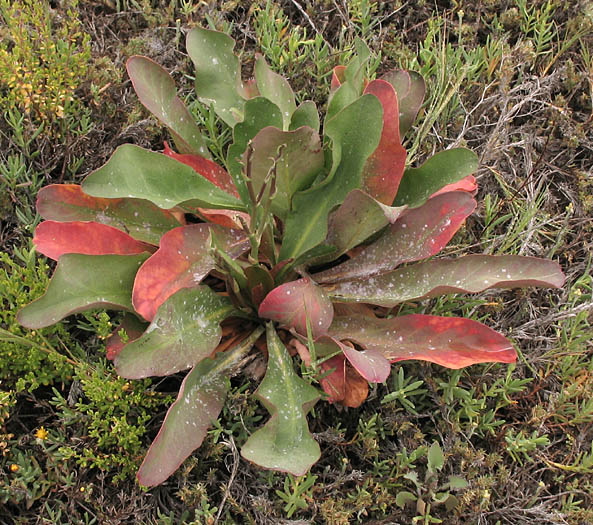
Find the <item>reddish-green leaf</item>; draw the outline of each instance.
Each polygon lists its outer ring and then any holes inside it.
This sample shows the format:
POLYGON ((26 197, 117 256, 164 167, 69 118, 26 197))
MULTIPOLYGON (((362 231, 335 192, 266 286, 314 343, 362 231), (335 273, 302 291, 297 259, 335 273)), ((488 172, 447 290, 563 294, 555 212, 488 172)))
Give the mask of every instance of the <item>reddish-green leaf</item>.
POLYGON ((173 151, 169 146, 167 142, 164 142, 164 154, 178 161, 191 167, 199 174, 221 189, 238 198, 238 194, 233 181, 229 174, 224 169, 214 162, 199 155, 193 154, 179 154, 173 151))
POLYGON ((381 306, 390 307, 405 301, 451 293, 476 293, 491 288, 506 288, 535 286, 544 287, 562 287, 565 278, 558 264, 550 260, 512 255, 506 256, 471 255, 454 259, 437 259, 413 265, 367 279, 360 279, 338 283, 327 290, 329 295, 340 301, 348 301, 363 302, 381 306))
POLYGON ((55 184, 44 187, 39 191, 37 199, 37 211, 44 219, 64 222, 73 221, 92 221, 112 226, 127 233, 136 239, 157 245, 161 236, 167 231, 180 225, 178 221, 171 212, 159 208, 147 200, 122 198, 114 199, 108 199, 90 196, 84 193, 79 185, 69 184, 55 184))
POLYGON ((142 104, 166 126, 170 129, 178 149, 184 153, 198 154, 204 157, 211 157, 199 130, 192 116, 182 101, 176 94, 176 89, 174 81, 167 71, 149 58, 141 56, 133 56, 127 60, 126 66, 135 91, 142 104))
POLYGON ((304 189, 310 185, 324 165, 324 156, 320 138, 317 132, 307 127, 302 127, 294 131, 283 131, 275 127, 270 126, 261 130, 252 140, 253 154, 251 158, 251 177, 256 193, 260 191, 270 170, 274 163, 273 159, 278 158, 275 165, 276 175, 276 191, 271 204, 272 212, 283 220, 291 208, 292 197, 296 192, 304 189), (277 157, 281 147, 281 154, 277 157))
POLYGON ((215 422, 221 410, 228 391, 228 376, 230 371, 251 348, 256 339, 261 335, 262 330, 257 330, 232 350, 219 354, 213 359, 204 359, 185 377, 176 400, 168 411, 160 431, 151 446, 138 472, 138 480, 142 485, 149 486, 158 485, 167 479, 195 449, 200 446, 210 425, 215 422))
POLYGON ((133 301, 135 310, 147 320, 152 320, 159 306, 169 297, 182 288, 197 287, 215 265, 215 261, 210 251, 210 232, 215 231, 218 239, 227 253, 235 259, 249 248, 249 242, 244 234, 239 230, 231 230, 216 225, 200 224, 192 224, 171 230, 162 237, 159 249, 149 258, 139 270, 134 284, 133 301))
POLYGON ((475 177, 472 175, 468 175, 468 176, 455 183, 449 184, 445 186, 432 195, 431 194, 431 198, 441 194, 453 191, 465 191, 474 195, 477 191, 477 183, 475 177))
POLYGON ((235 312, 235 308, 227 298, 218 295, 205 285, 196 288, 179 290, 160 306, 153 320, 141 337, 125 345, 119 352, 114 361, 118 374, 129 379, 137 379, 152 376, 166 376, 190 368, 211 354, 219 344, 221 337, 220 323, 235 312))
POLYGON ((110 360, 114 360, 124 346, 128 343, 140 337, 149 325, 145 322, 141 321, 136 315, 130 313, 126 313, 118 327, 108 337, 105 342, 106 358, 110 360))
POLYGON ((296 476, 304 475, 320 457, 320 448, 309 432, 306 415, 320 397, 316 389, 297 375, 294 370, 292 360, 273 327, 272 323, 268 323, 267 332, 267 345, 269 356, 266 374, 255 395, 271 414, 270 420, 261 428, 252 434, 242 448, 241 453, 244 458, 258 465, 268 469, 291 473, 296 476))
POLYGON ((112 254, 127 255, 153 251, 153 247, 145 243, 138 241, 116 228, 95 222, 67 222, 45 221, 37 225, 33 241, 38 252, 56 261, 62 255, 68 253, 76 253, 90 255, 105 255, 112 254))
POLYGON ((399 108, 400 113, 399 118, 399 125, 400 135, 403 137, 413 124, 420 109, 425 96, 426 88, 423 77, 418 73, 411 71, 394 70, 385 74, 382 79, 392 84, 398 94, 399 108))
POLYGON ((353 258, 335 267, 315 275, 315 281, 326 283, 361 277, 366 277, 391 270, 405 262, 411 262, 429 257, 439 252, 449 241, 463 222, 474 210, 476 203, 472 197, 464 192, 450 192, 429 200, 421 207, 407 211, 375 242, 353 258))
POLYGON ((262 55, 257 57, 254 71, 258 89, 262 96, 270 100, 279 108, 282 113, 283 119, 283 130, 288 131, 290 124, 292 115, 296 109, 295 97, 290 85, 285 78, 271 70, 262 55))
POLYGON ((429 361, 450 368, 460 368, 481 362, 499 362, 510 363, 516 361, 516 352, 509 341, 504 336, 480 323, 469 319, 413 314, 387 319, 362 316, 336 317, 330 329, 332 337, 352 340, 365 348, 379 353, 392 362, 413 359, 429 361))
POLYGON ((326 293, 321 288, 308 278, 304 278, 296 281, 288 282, 277 287, 269 293, 259 307, 259 316, 268 319, 275 321, 286 327, 293 328, 301 335, 307 336, 307 318, 309 319, 312 333, 314 338, 325 334, 333 319, 333 306, 326 293))
POLYGON ((328 396, 329 403, 340 403, 348 407, 355 408, 360 406, 368 396, 368 383, 347 361, 343 354, 339 354, 323 362, 320 367, 325 376, 320 382, 321 386, 328 396))
POLYGON ((243 205, 233 196, 222 190, 188 166, 164 154, 147 150, 131 144, 125 144, 118 147, 106 164, 86 177, 82 184, 83 191, 92 196, 106 198, 140 198, 149 200, 161 208, 169 209, 189 200, 195 201, 197 206, 228 209, 244 209, 243 205))
POLYGON ((363 351, 359 351, 352 347, 335 338, 324 336, 317 340, 315 345, 322 344, 331 347, 333 346, 333 351, 341 350, 346 358, 358 373, 369 382, 376 383, 381 383, 385 381, 389 375, 391 370, 390 362, 380 353, 372 349, 363 351))
POLYGON ((395 206, 407 205, 411 208, 419 207, 440 190, 450 184, 456 183, 475 172, 477 168, 477 155, 471 151, 463 148, 456 148, 439 152, 430 158, 418 168, 409 168, 405 170, 394 202, 395 206))
POLYGON ((389 224, 394 224, 406 208, 405 206, 397 208, 386 206, 360 190, 352 190, 346 197, 344 201, 337 210, 330 215, 328 223, 328 233, 325 243, 336 248, 336 252, 331 256, 332 260, 345 253, 352 248, 360 244, 389 224))
POLYGON ((406 156, 406 151, 401 144, 399 129, 399 112, 397 95, 392 85, 383 80, 374 80, 367 85, 364 92, 375 95, 381 103, 383 110, 383 125, 381 138, 379 144, 374 152, 366 161, 362 176, 363 184, 361 189, 385 205, 391 205, 394 200, 399 184, 404 172, 406 156))
POLYGON ((51 325, 72 314, 95 308, 106 308, 133 311, 131 296, 133 281, 139 267, 150 254, 144 253, 137 255, 97 255, 65 254, 60 258, 45 294, 22 309, 17 316, 18 322, 29 328, 36 329, 51 325))

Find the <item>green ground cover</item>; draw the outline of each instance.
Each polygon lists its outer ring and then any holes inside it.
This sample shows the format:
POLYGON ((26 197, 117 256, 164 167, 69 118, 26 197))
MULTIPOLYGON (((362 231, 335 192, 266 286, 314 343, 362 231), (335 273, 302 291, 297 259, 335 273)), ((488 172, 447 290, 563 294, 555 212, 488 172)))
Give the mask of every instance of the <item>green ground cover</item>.
POLYGON ((276 2, 113 0, 43 2, 0 0, 0 299, 0 524, 135 523, 316 523, 587 524, 593 522, 593 242, 593 131, 593 10, 587 2, 505 0, 472 2, 283 1, 276 2), (427 81, 427 99, 407 146, 409 164, 417 165, 436 150, 465 145, 480 155, 478 208, 447 248, 447 255, 462 252, 532 255, 557 260, 569 278, 562 290, 489 291, 469 297, 454 295, 405 305, 410 312, 465 316, 483 322, 510 337, 521 355, 516 365, 477 365, 457 371, 417 362, 394 365, 391 377, 372 391, 367 402, 358 410, 318 404, 308 423, 324 454, 309 474, 299 478, 258 469, 239 457, 238 450, 267 414, 250 396, 263 370, 257 358, 231 381, 231 397, 202 447, 166 483, 147 492, 133 477, 184 376, 131 382, 118 378, 105 356, 104 340, 119 319, 112 311, 82 314, 49 328, 30 332, 15 321, 15 311, 43 293, 52 270, 50 262, 32 250, 31 235, 40 219, 33 208, 38 189, 52 182, 80 182, 85 174, 105 163, 117 145, 130 142, 160 151, 167 134, 140 105, 125 74, 125 59, 138 52, 154 59, 172 73, 189 108, 204 129, 214 158, 221 159, 230 139, 229 129, 193 97, 193 69, 184 49, 185 31, 197 24, 226 31, 234 37, 249 71, 259 51, 273 68, 290 79, 299 100, 311 98, 323 108, 333 67, 351 57, 355 37, 363 37, 376 56, 367 73, 372 76, 397 66, 420 72, 427 81))

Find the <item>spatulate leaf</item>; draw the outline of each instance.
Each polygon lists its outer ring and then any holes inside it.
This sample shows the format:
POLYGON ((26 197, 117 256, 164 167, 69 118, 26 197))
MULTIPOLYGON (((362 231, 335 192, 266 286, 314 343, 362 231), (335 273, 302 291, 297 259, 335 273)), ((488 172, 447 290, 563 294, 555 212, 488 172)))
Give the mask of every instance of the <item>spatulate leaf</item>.
POLYGON ((330 329, 332 337, 352 340, 368 350, 377 352, 390 362, 412 359, 429 361, 450 368, 460 368, 481 362, 499 362, 508 363, 516 361, 516 352, 510 342, 502 335, 479 322, 467 319, 414 314, 385 319, 381 319, 363 316, 336 317, 330 329))
POLYGON ((303 336, 307 336, 307 317, 309 320, 312 333, 314 338, 326 333, 333 317, 333 306, 326 293, 308 277, 296 281, 292 281, 278 286, 269 293, 259 307, 259 316, 268 319, 279 322, 283 326, 294 329, 303 336))
POLYGON ((65 254, 61 256, 46 292, 43 296, 25 307, 18 313, 17 318, 20 323, 29 328, 36 329, 51 325, 72 314, 95 308, 106 308, 133 311, 131 295, 134 278, 139 267, 149 255, 148 252, 136 255, 95 255, 65 254), (89 279, 90 274, 93 278, 89 279))
POLYGON ((392 85, 383 80, 373 80, 366 86, 364 93, 375 95, 381 103, 383 110, 383 122, 381 138, 378 147, 366 161, 362 176, 363 184, 362 189, 377 200, 386 205, 391 205, 394 200, 399 184, 404 172, 406 156, 406 152, 401 143, 399 129, 399 109, 397 95, 392 85))
POLYGON ((192 367, 212 353, 220 341, 221 337, 220 322, 236 311, 228 299, 218 295, 205 285, 196 288, 179 290, 160 306, 153 320, 142 336, 124 346, 119 352, 114 361, 118 374, 129 379, 169 375, 192 367))
POLYGON ((242 94, 245 90, 241 78, 239 59, 233 52, 235 42, 232 38, 223 33, 195 27, 188 33, 186 44, 188 53, 196 68, 195 88, 200 100, 207 104, 212 104, 217 115, 228 125, 232 127, 243 118, 243 109, 245 101, 242 94))
POLYGON ((201 445, 208 429, 217 418, 221 410, 229 388, 228 377, 230 371, 251 348, 254 342, 262 333, 261 328, 253 333, 236 347, 213 358, 204 359, 189 372, 182 383, 177 399, 169 409, 159 433, 153 442, 138 472, 138 480, 142 485, 149 486, 158 485, 167 479, 195 449, 201 445))
POLYGON ((86 177, 82 184, 83 191, 91 196, 106 198, 139 198, 149 200, 162 209, 170 209, 185 201, 194 200, 204 207, 214 208, 243 209, 242 205, 238 200, 196 173, 192 168, 161 153, 153 152, 131 144, 126 144, 117 148, 113 155, 106 164, 86 177))
POLYGON ((411 262, 429 257, 439 252, 449 241, 463 222, 474 210, 476 203, 470 195, 464 192, 451 192, 436 197, 426 202, 422 207, 406 211, 380 238, 353 258, 335 267, 315 275, 316 282, 335 282, 353 278, 366 277, 391 270, 405 262, 411 262))
POLYGON ((261 95, 274 103, 279 108, 282 113, 283 123, 283 130, 288 130, 291 122, 291 118, 296 108, 295 97, 291 87, 286 79, 273 71, 266 62, 263 56, 258 56, 256 60, 255 69, 255 76, 258 89, 261 95))
POLYGON ((327 291, 329 295, 339 301, 347 301, 364 302, 380 306, 391 307, 403 302, 426 297, 431 297, 451 293, 476 293, 491 288, 508 288, 533 286, 546 287, 562 287, 565 277, 558 264, 553 261, 530 257, 508 255, 504 256, 470 255, 454 259, 438 259, 413 265, 367 279, 359 279, 336 284, 327 291))
POLYGON ((269 358, 265 377, 254 394, 271 414, 270 420, 260 429, 251 435, 241 450, 242 456, 249 461, 268 469, 291 473, 296 476, 304 475, 320 457, 320 448, 309 432, 306 415, 320 397, 316 389, 297 375, 294 370, 292 359, 276 333, 272 323, 267 324, 267 343, 269 358))
POLYGON ((199 129, 190 113, 182 101, 177 95, 174 81, 167 71, 155 62, 146 57, 140 56, 133 56, 127 60, 127 70, 137 95, 143 105, 165 125, 169 128, 174 137, 175 143, 180 151, 187 154, 193 153, 209 158, 209 153, 199 129))
POLYGON ((65 253, 76 253, 90 255, 105 255, 112 254, 127 255, 153 251, 154 247, 136 240, 120 230, 103 224, 92 222, 67 222, 45 221, 37 226, 33 240, 37 251, 50 258, 56 260, 65 253))
POLYGON ((399 125, 400 135, 403 137, 412 126, 422 105, 426 90, 424 79, 417 72, 409 71, 395 70, 384 75, 382 79, 392 84, 398 94, 400 116, 399 117, 399 125))
POLYGON ((455 183, 474 173, 477 169, 477 155, 471 151, 463 148, 456 148, 437 153, 418 168, 409 168, 405 170, 394 202, 395 206, 407 205, 411 208, 419 207, 434 194, 449 184, 455 183))
POLYGON ((147 200, 122 198, 116 199, 107 199, 91 196, 84 193, 79 185, 69 184, 54 184, 44 187, 39 191, 37 199, 37 211, 44 219, 63 222, 76 221, 92 221, 111 226, 127 233, 135 239, 157 245, 161 236, 167 231, 180 225, 179 221, 175 218, 171 212, 159 208, 147 200))
POLYGON ((175 228, 162 237, 159 249, 142 265, 135 279, 133 297, 135 310, 147 320, 152 320, 161 304, 169 297, 180 289, 197 287, 215 266, 215 261, 210 250, 210 235, 213 230, 225 251, 231 258, 236 258, 249 248, 249 242, 244 234, 238 230, 232 230, 215 225, 195 224, 175 228))

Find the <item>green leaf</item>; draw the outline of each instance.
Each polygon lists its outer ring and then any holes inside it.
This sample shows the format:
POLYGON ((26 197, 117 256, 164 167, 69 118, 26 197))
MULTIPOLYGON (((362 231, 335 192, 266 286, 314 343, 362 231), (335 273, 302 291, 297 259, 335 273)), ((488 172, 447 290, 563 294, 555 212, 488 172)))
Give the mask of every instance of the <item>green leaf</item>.
POLYGON ((420 168, 409 168, 405 170, 393 206, 407 205, 412 209, 423 205, 429 197, 446 185, 456 182, 477 171, 478 161, 476 154, 468 149, 456 148, 439 152, 426 161, 420 168))
POLYGON ((151 446, 138 472, 138 479, 141 484, 147 486, 158 485, 167 479, 193 451, 200 446, 210 425, 215 422, 222 408, 229 386, 228 378, 229 372, 252 347, 263 331, 263 328, 258 328, 252 334, 233 349, 219 354, 213 359, 204 359, 184 378, 178 397, 168 411, 160 431, 151 446))
POLYGON ((400 135, 403 137, 413 124, 419 111, 425 96, 426 88, 423 77, 419 74, 413 71, 393 70, 380 77, 391 84, 397 92, 400 112, 399 123, 400 135))
POLYGON ((195 83, 195 88, 200 100, 208 105, 212 104, 217 115, 227 124, 232 127, 242 120, 245 101, 242 95, 245 89, 242 83, 239 59, 233 52, 235 42, 231 37, 221 32, 195 27, 188 33, 186 44, 188 53, 196 68, 195 83))
POLYGON ((451 476, 449 477, 448 486, 452 489, 463 489, 468 487, 469 485, 467 481, 463 478, 456 476, 451 476))
POLYGON ((289 130, 295 130, 303 126, 307 126, 319 132, 320 124, 319 116, 316 105, 313 101, 305 101, 297 107, 292 116, 289 130))
POLYGON ((176 89, 174 81, 167 71, 155 62, 143 56, 134 56, 128 59, 126 67, 137 95, 143 105, 161 121, 171 131, 177 147, 181 153, 192 154, 198 154, 203 157, 211 158, 199 129, 190 113, 182 101, 176 94, 176 89))
POLYGON ((297 192, 308 187, 322 168, 324 164, 324 155, 319 135, 312 128, 302 127, 294 131, 283 131, 273 127, 265 127, 252 140, 253 153, 251 159, 251 178, 256 194, 260 191, 279 151, 283 148, 275 164, 276 177, 275 182, 276 191, 271 203, 271 211, 279 218, 284 219, 290 210, 293 195, 297 192))
POLYGON ((283 130, 288 130, 291 122, 291 118, 296 108, 295 98, 291 86, 285 78, 270 69, 263 56, 259 56, 256 61, 255 68, 255 75, 258 89, 262 96, 274 103, 280 110, 282 114, 283 124, 283 130))
POLYGON ((215 293, 207 286, 201 286, 194 288, 180 290, 166 300, 158 309, 155 317, 142 336, 123 347, 115 359, 115 364, 118 374, 129 379, 137 379, 152 376, 165 376, 190 368, 211 354, 219 343, 221 338, 220 322, 231 315, 235 310, 230 300, 215 293))
POLYGON ((326 124, 325 134, 333 141, 333 160, 332 171, 322 183, 310 190, 297 193, 293 199, 293 211, 287 217, 284 240, 280 253, 280 260, 295 258, 321 243, 325 239, 327 232, 327 220, 329 212, 337 205, 341 204, 351 190, 360 188, 362 170, 366 160, 376 148, 380 139, 382 127, 382 105, 375 95, 365 95, 347 107, 326 124))
POLYGON ((337 210, 330 215, 328 225, 328 231, 326 243, 336 247, 337 253, 331 258, 335 259, 352 248, 360 244, 389 224, 393 224, 406 208, 405 206, 397 208, 386 206, 361 190, 355 189, 350 192, 337 210))
POLYGON ((397 493, 395 502, 400 508, 404 508, 406 504, 416 501, 417 496, 412 493, 408 491, 401 491, 397 493))
POLYGON ((242 448, 241 453, 244 458, 262 467, 283 472, 289 472, 297 476, 304 475, 320 457, 320 448, 309 432, 306 415, 319 398, 319 392, 295 373, 292 360, 277 334, 271 322, 267 324, 267 342, 269 357, 266 374, 255 394, 270 413, 272 417, 262 428, 253 433, 242 448))
POLYGON ((427 458, 428 460, 428 468, 431 470, 441 470, 444 465, 444 455, 439 444, 435 440, 429 449, 427 458))
POLYGON ((26 327, 36 329, 51 325, 72 314, 95 308, 106 308, 133 311, 132 302, 132 288, 135 276, 140 265, 149 257, 148 253, 134 255, 100 255, 64 254, 60 258, 45 295, 23 308, 17 315, 17 320, 26 327))
POLYGON ((274 103, 263 97, 257 97, 247 101, 245 105, 245 117, 243 121, 235 126, 233 133, 234 142, 230 146, 227 153, 227 165, 241 199, 245 203, 249 202, 249 198, 242 172, 243 167, 241 162, 243 154, 247 148, 248 143, 264 128, 270 126, 282 129, 282 114, 280 110, 274 103))
POLYGON ((106 198, 139 198, 149 200, 161 208, 170 209, 185 201, 194 200, 202 207, 244 210, 242 204, 234 197, 219 188, 197 173, 190 167, 166 155, 144 149, 136 145, 126 144, 117 148, 107 163, 86 177, 82 184, 83 191, 88 195, 106 198))

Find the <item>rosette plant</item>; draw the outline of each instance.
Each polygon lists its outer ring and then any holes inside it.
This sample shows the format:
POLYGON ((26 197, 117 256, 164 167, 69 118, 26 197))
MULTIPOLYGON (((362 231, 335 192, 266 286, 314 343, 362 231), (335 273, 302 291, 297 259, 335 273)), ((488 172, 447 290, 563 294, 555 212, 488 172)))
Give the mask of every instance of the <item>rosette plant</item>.
POLYGON ((242 456, 261 467, 302 475, 318 460, 321 452, 307 425, 307 413, 320 398, 352 407, 366 399, 369 382, 385 382, 393 362, 418 358, 454 369, 482 362, 514 362, 517 353, 506 337, 473 320, 417 314, 395 315, 393 308, 405 302, 449 293, 478 292, 490 288, 563 285, 564 277, 557 263, 530 257, 472 255, 455 258, 435 258, 475 208, 477 156, 467 149, 451 149, 436 154, 419 167, 406 167, 406 152, 400 140, 414 122, 424 97, 425 85, 420 75, 397 70, 371 81, 364 77, 370 50, 361 42, 356 43, 356 54, 348 65, 334 68, 323 128, 314 102, 297 103, 288 82, 270 69, 262 56, 256 57, 253 80, 243 81, 233 39, 223 33, 197 28, 188 33, 187 50, 196 67, 195 88, 199 99, 233 130, 223 166, 214 162, 200 129, 178 95, 170 74, 146 57, 131 57, 126 67, 140 101, 168 128, 174 144, 160 153, 129 144, 120 146, 105 165, 88 175, 81 185, 51 185, 40 190, 36 207, 45 221, 38 226, 33 240, 38 251, 58 262, 46 293, 18 313, 21 324, 38 329, 86 309, 101 308, 124 311, 121 325, 107 341, 108 356, 121 376, 132 379, 188 372, 138 473, 140 483, 150 486, 164 482, 202 442, 207 430, 221 411, 229 385, 228 377, 253 353, 260 352, 268 368, 255 394, 271 416, 242 446, 242 456), (294 358, 310 369, 305 380, 295 371, 294 358))

